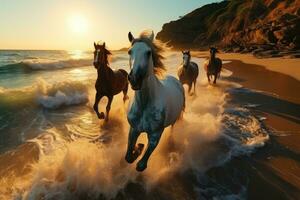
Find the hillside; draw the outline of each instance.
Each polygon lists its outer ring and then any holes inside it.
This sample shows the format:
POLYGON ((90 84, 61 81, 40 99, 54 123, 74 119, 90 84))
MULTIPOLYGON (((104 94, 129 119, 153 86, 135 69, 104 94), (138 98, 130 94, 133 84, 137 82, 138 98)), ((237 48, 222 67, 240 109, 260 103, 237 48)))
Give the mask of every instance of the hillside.
POLYGON ((277 57, 287 55, 291 55, 294 57, 300 57, 300 0, 227 0, 219 3, 215 3, 209 4, 197 9, 177 20, 164 24, 161 32, 157 33, 157 39, 165 42, 177 49, 189 48, 192 49, 206 49, 212 45, 217 46, 228 52, 233 52, 252 53, 259 57, 277 57))

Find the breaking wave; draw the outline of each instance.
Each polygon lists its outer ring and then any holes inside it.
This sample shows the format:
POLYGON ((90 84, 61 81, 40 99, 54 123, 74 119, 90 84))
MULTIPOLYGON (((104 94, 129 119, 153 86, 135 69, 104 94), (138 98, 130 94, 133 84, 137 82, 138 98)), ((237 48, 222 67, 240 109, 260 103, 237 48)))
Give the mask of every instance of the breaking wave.
POLYGON ((36 105, 51 109, 56 109, 63 106, 76 105, 88 102, 88 89, 89 83, 84 83, 77 81, 66 81, 49 84, 44 80, 40 78, 32 86, 19 89, 10 89, 0 88, 0 107, 8 107, 17 108, 22 105, 31 107, 36 105))
MULTIPOLYGON (((36 57, 28 57, 28 58, 21 62, 0 66, 0 73, 10 73, 17 70, 55 70, 69 68, 75 68, 88 66, 92 66, 93 64, 93 59, 87 58, 89 59, 77 59, 59 60, 61 61, 54 60, 56 61, 48 60, 42 60, 36 57)), ((122 61, 127 61, 127 57, 123 55, 117 55, 111 58, 112 63, 113 62, 122 61)))
POLYGON ((92 65, 92 60, 90 59, 68 59, 70 60, 56 61, 53 62, 49 61, 37 61, 33 60, 29 61, 26 61, 19 63, 20 65, 33 70, 51 70, 67 68, 73 67, 77 67, 88 66, 92 65))

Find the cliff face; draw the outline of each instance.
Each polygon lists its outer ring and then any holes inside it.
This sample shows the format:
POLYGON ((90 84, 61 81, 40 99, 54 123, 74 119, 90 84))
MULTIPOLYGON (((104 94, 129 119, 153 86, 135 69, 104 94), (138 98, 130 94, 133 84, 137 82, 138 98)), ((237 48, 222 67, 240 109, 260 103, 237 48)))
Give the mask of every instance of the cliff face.
POLYGON ((300 49, 300 0, 229 0, 218 3, 209 4, 197 9, 178 20, 163 25, 162 31, 157 34, 157 39, 168 43, 175 48, 180 48, 204 49, 212 45, 222 47, 225 51, 244 52, 252 52, 258 55, 264 56, 264 54, 274 56, 280 56, 290 52, 294 52, 300 49))

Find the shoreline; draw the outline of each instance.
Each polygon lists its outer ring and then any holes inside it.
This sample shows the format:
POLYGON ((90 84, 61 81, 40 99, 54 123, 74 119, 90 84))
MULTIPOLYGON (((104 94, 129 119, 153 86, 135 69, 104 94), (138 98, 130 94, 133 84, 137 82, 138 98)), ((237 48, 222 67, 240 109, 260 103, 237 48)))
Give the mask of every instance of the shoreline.
MULTIPOLYGON (((272 199, 279 199, 300 198, 300 91, 300 70, 297 65, 300 61, 297 59, 275 58, 258 59, 251 55, 247 54, 230 53, 216 55, 223 60, 232 61, 223 65, 223 67, 233 72, 232 76, 226 79, 227 80, 241 84, 243 89, 251 91, 246 93, 234 92, 230 94, 229 104, 234 105, 245 105, 247 104, 258 105, 250 109, 257 115, 265 117, 264 123, 271 131, 270 140, 264 147, 258 150, 247 160, 242 159, 238 161, 242 165, 249 164, 252 166, 247 168, 247 172, 253 175, 249 182, 249 189, 248 193, 250 199, 269 198, 271 193, 265 194, 261 191, 268 191, 272 192, 272 199), (287 70, 281 64, 289 66, 287 70)), ((195 52, 193 56, 204 58, 208 58, 209 52, 195 52)))
MULTIPOLYGON (((218 57, 223 60, 236 60, 238 57, 238 60, 243 61, 245 64, 262 66, 263 67, 271 71, 278 72, 292 77, 299 81, 300 81, 300 59, 296 58, 288 58, 284 57, 272 58, 257 58, 251 54, 231 53, 218 53, 217 56, 218 57)), ((192 53, 194 56, 202 58, 208 58, 209 56, 209 52, 207 51, 196 51, 192 53)))

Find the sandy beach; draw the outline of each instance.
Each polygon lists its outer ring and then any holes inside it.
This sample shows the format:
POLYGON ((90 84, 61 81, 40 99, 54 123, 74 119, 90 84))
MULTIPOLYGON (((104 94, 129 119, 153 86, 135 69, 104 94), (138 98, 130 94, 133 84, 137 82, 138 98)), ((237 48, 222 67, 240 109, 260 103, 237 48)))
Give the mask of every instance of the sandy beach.
MULTIPOLYGON (((252 174, 249 186, 251 196, 250 199, 260 199, 264 198, 275 199, 298 199, 300 196, 300 135, 300 81, 299 59, 278 58, 258 59, 251 55, 247 54, 235 54, 231 53, 227 54, 220 53, 217 57, 232 62, 224 64, 224 68, 231 70, 233 74, 230 78, 231 81, 241 84, 243 89, 253 91, 244 93, 230 92, 230 103, 234 105, 246 105, 244 104, 255 105, 250 109, 259 116, 262 116, 267 127, 271 132, 271 138, 269 142, 266 146, 255 153, 253 157, 248 160, 241 161, 248 164, 243 164, 239 161, 236 163, 247 166, 249 173, 252 174)), ((197 52, 194 56, 205 58, 209 56, 208 52, 197 52)))

